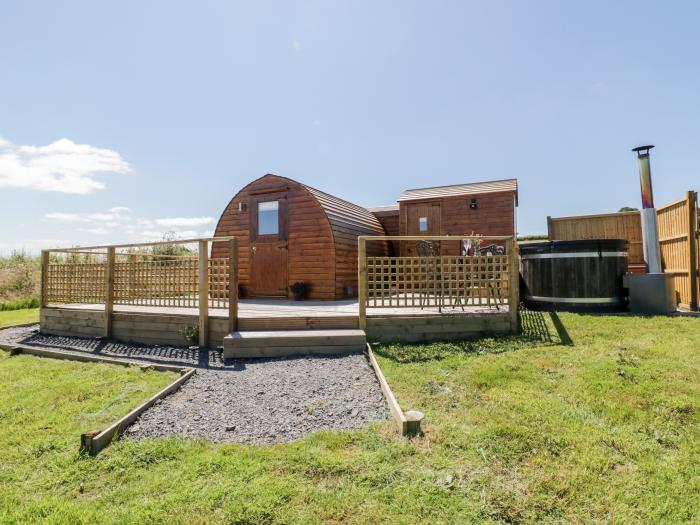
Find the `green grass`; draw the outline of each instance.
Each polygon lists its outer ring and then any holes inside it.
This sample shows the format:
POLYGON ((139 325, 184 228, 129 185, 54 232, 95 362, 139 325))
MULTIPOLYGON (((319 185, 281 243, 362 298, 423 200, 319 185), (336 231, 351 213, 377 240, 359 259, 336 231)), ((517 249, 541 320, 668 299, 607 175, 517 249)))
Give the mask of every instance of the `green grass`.
MULTIPOLYGON (((60 523, 76 522, 68 516, 76 514, 70 510, 79 494, 79 483, 90 476, 94 462, 78 454, 81 433, 90 430, 99 430, 126 414, 138 404, 174 380, 177 374, 142 370, 138 368, 45 359, 27 355, 11 357, 5 352, 0 352, 0 447, 2 459, 0 463, 0 523, 40 522, 45 520, 60 523)), ((112 472, 112 482, 118 483, 119 472, 112 472)), ((90 506, 85 498, 81 505, 90 506)))
POLYGON ((21 324, 35 322, 39 323, 39 308, 31 308, 33 309, 12 310, 0 311, 0 328, 21 324))
MULTIPOLYGON (((45 521, 51 523, 390 523, 671 523, 698 522, 700 504, 700 318, 561 315, 555 318, 527 313, 524 336, 456 344, 378 347, 378 359, 402 406, 426 412, 425 435, 409 440, 397 436, 389 422, 347 432, 321 432, 291 444, 264 446, 221 445, 183 439, 115 443, 94 459, 76 455, 75 433, 97 424, 69 422, 63 411, 91 418, 103 413, 110 397, 92 401, 95 377, 78 380, 75 393, 60 386, 63 376, 53 371, 27 370, 14 358, 0 362, 1 413, 0 446, 8 458, 0 463, 0 509, 5 509, 4 521, 45 521), (37 437, 45 426, 52 432, 49 441, 37 437), (58 409, 48 400, 59 399, 58 409)), ((114 393, 131 388, 126 380, 116 387, 104 382, 114 393)))

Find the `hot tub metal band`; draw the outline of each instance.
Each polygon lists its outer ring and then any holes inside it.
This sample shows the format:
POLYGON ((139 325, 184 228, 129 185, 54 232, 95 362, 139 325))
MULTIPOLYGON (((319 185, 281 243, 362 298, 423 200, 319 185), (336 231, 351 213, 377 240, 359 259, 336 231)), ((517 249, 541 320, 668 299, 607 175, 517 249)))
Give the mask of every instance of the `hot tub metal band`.
POLYGON ((613 304, 620 303, 621 299, 617 297, 580 298, 568 298, 554 297, 532 296, 526 296, 525 300, 531 301, 555 303, 574 303, 597 304, 613 304))
POLYGON ((627 257, 629 253, 616 251, 614 252, 610 251, 608 252, 582 252, 560 253, 525 254, 520 256, 522 260, 531 259, 546 259, 569 258, 586 258, 617 257, 627 257))

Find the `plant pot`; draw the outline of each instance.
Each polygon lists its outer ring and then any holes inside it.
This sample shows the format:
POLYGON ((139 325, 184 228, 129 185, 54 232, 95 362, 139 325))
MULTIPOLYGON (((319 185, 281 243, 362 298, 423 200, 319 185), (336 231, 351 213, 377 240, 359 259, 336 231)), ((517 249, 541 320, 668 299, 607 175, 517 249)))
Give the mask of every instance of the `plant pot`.
POLYGON ((289 288, 293 295, 293 299, 296 301, 301 301, 305 299, 308 289, 307 284, 302 282, 298 282, 289 287, 289 288))

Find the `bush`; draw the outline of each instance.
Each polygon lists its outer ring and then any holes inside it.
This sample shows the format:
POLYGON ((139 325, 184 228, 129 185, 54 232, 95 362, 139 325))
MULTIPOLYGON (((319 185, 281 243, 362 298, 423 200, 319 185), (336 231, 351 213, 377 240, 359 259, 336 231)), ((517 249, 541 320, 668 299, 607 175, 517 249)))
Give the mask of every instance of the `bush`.
POLYGON ((34 296, 15 300, 0 302, 0 311, 20 310, 23 309, 38 308, 40 305, 40 301, 39 297, 34 296))
POLYGON ((34 298, 38 297, 40 289, 40 259, 21 251, 15 251, 8 257, 0 257, 0 304, 9 303, 10 307, 4 309, 19 309, 12 306, 16 301, 29 301, 34 298))

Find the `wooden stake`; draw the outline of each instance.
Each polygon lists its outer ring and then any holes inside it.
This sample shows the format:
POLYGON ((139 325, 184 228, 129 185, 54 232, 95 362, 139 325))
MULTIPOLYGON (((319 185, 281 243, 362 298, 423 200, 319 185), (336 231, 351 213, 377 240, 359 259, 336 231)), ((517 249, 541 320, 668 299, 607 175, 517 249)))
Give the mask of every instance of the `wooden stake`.
POLYGON ((47 293, 48 287, 47 278, 48 280, 48 267, 50 260, 50 252, 47 250, 43 250, 41 253, 41 308, 45 307, 48 303, 47 293))
POLYGON ((363 237, 358 237, 358 295, 359 317, 358 321, 360 330, 366 330, 366 302, 368 293, 367 288, 367 268, 366 245, 366 239, 363 237))
POLYGON ((230 333, 237 331, 238 303, 238 245, 237 238, 233 237, 229 242, 229 328, 230 333))
POLYGON ((509 313, 511 329, 512 333, 518 333, 518 318, 519 296, 519 250, 516 238, 514 237, 508 241, 507 246, 509 261, 508 260, 509 280, 509 313))
POLYGON ((199 295, 199 347, 206 347, 208 342, 208 328, 209 284, 208 273, 209 275, 208 260, 208 241, 203 240, 199 242, 199 295))
POLYGON ((114 293, 114 277, 115 255, 115 247, 110 247, 107 251, 107 264, 105 274, 105 297, 104 320, 104 329, 103 333, 104 337, 111 337, 113 333, 112 327, 113 317, 114 293))
POLYGON ((80 447, 80 453, 87 453, 93 457, 96 453, 93 446, 93 438, 99 434, 99 431, 89 431, 81 434, 80 447))

